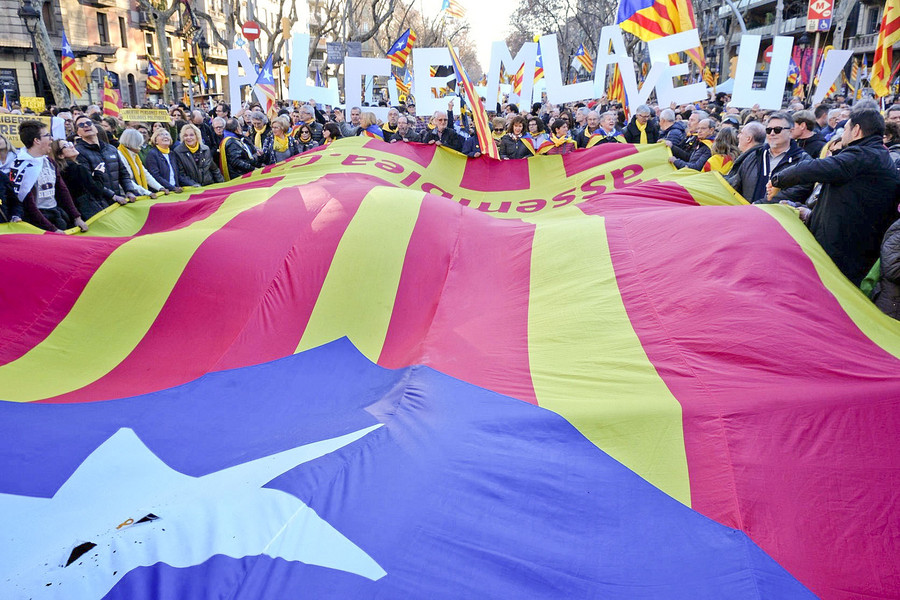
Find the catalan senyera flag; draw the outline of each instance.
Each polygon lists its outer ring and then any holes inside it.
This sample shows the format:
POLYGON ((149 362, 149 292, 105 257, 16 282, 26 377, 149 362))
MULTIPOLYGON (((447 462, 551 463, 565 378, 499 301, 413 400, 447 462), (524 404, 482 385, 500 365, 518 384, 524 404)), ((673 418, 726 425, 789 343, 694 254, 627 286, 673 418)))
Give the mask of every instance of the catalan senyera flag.
POLYGON ((104 85, 102 107, 104 115, 118 117, 122 107, 122 101, 120 93, 118 89, 113 87, 112 81, 110 77, 104 77, 104 85))
POLYGON ((703 81, 710 87, 714 89, 716 88, 718 78, 713 74, 708 65, 703 68, 702 75, 703 81))
MULTIPOLYGON (((691 30, 697 28, 691 0, 620 0, 617 16, 617 23, 622 29, 631 33, 643 41, 648 41, 673 34, 691 30)), ((705 65, 702 47, 698 47, 687 51, 688 56, 702 69, 705 65)))
POLYGON ((147 81, 147 85, 148 89, 156 91, 161 91, 164 87, 168 80, 161 65, 153 57, 148 58, 147 81))
POLYGON ((8 99, 8 94, 6 89, 3 90, 2 104, 2 108, 7 109, 5 110, 10 110, 10 105, 8 99))
POLYGON ((445 17, 455 18, 460 19, 465 17, 466 10, 458 0, 443 0, 441 11, 445 17))
POLYGON ((900 41, 900 0, 886 0, 878 36, 871 73, 869 78, 870 84, 878 97, 885 96, 890 93, 889 84, 892 71, 892 51, 893 45, 900 41))
POLYGON ((257 95, 261 102, 265 104, 266 108, 266 113, 268 113, 277 100, 275 89, 275 82, 273 72, 273 55, 270 55, 264 65, 259 74, 255 84, 255 88, 257 95))
POLYGON ((628 114, 627 99, 624 84, 618 63, 615 63, 613 72, 608 89, 608 93, 607 96, 609 100, 615 101, 621 104, 628 114))
POLYGON ((416 33, 409 28, 397 39, 388 51, 386 55, 391 61, 393 66, 401 69, 405 67, 416 39, 416 33))
POLYGON ((581 44, 574 54, 572 65, 577 68, 579 65, 589 74, 593 72, 594 68, 594 63, 592 58, 586 51, 583 44, 581 44))
POLYGON ((75 58, 71 46, 68 41, 64 29, 62 35, 61 66, 62 80, 73 96, 73 100, 82 96, 84 91, 81 85, 81 81, 76 72, 75 58))
POLYGON ((894 508, 900 432, 900 324, 884 315, 841 274, 797 216, 784 205, 748 205, 715 173, 676 172, 663 145, 602 144, 568 154, 507 161, 468 159, 446 148, 353 137, 293 157, 229 182, 109 209, 90 219, 87 234, 49 235, 25 223, 1 224, 0 281, 4 281, 0 343, 0 557, 9 576, 0 578, 0 597, 145 598, 240 597, 275 600, 287 597, 384 598, 596 598, 755 599, 900 597, 894 557, 900 552, 900 515, 894 508), (815 356, 797 369, 796 356, 815 356))
POLYGON ((399 77, 395 75, 391 76, 393 77, 399 93, 408 97, 411 92, 411 78, 409 82, 408 82, 406 77, 410 77, 408 70, 403 77, 399 77))
POLYGON ((512 83, 513 93, 518 96, 521 96, 522 89, 524 77, 525 64, 524 61, 513 77, 512 83))
POLYGON ((451 43, 448 40, 448 47, 458 83, 457 89, 461 97, 464 92, 467 97, 482 154, 499 161, 500 157, 498 149, 492 138, 492 129, 480 97, 475 90, 474 86, 451 43))

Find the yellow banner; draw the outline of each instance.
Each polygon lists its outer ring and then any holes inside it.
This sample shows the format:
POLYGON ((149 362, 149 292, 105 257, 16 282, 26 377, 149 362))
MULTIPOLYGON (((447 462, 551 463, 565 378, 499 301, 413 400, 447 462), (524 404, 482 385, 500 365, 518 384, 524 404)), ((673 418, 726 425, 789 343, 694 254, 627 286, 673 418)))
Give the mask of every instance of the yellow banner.
POLYGON ((19 137, 19 124, 24 121, 33 120, 41 121, 48 129, 52 126, 50 117, 40 117, 33 115, 0 114, 0 134, 4 135, 16 147, 24 146, 19 137))
POLYGON ((166 110, 162 109, 122 109, 120 112, 120 118, 125 121, 161 122, 166 123, 170 122, 170 116, 166 110))
POLYGON ((28 108, 32 110, 36 113, 44 112, 46 109, 45 99, 42 97, 24 97, 20 97, 20 104, 23 109, 28 108))

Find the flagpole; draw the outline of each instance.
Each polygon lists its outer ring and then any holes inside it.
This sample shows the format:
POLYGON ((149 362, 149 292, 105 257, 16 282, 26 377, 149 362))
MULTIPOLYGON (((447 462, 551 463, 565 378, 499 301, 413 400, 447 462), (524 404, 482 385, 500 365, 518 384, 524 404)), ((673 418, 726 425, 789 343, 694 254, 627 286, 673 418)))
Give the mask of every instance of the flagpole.
MULTIPOLYGON (((812 59, 812 62, 810 74, 810 83, 814 85, 817 74, 816 66, 817 67, 818 50, 820 41, 820 32, 817 31, 815 36, 812 59)), ((806 100, 808 101, 813 93, 813 85, 810 85, 808 91, 806 100)), ((814 86, 817 88, 821 83, 820 82, 814 86)))

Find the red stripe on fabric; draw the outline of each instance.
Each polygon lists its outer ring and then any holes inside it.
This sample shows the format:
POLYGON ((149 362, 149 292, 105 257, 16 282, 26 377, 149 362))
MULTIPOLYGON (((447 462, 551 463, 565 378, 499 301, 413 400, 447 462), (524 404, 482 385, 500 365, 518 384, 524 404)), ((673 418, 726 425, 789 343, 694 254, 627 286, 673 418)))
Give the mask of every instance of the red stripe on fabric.
POLYGON ((0 263, 0 280, 4 291, 0 308, 0 366, 20 358, 49 335, 70 311, 92 276, 113 251, 126 242, 129 238, 94 238, 75 236, 22 234, 4 236, 3 259, 0 263))
POLYGON ((597 186, 603 186, 607 189, 598 193, 597 197, 578 204, 578 208, 588 215, 608 216, 613 214, 641 209, 657 209, 677 205, 699 206, 695 199, 686 189, 675 183, 652 180, 616 189, 616 182, 614 178, 604 178, 603 180, 588 183, 581 191, 591 192, 597 186))
POLYGON ((605 143, 586 149, 580 149, 562 156, 566 176, 569 177, 618 159, 633 155, 638 154, 637 148, 631 144, 605 143))
POLYGON ((423 167, 428 167, 433 159, 436 150, 436 146, 414 142, 399 143, 389 143, 373 139, 364 144, 364 148, 376 150, 404 158, 412 161, 423 167))
MULTIPOLYGON (((652 20, 639 13, 635 13, 629 20, 636 26, 644 30, 649 39, 653 39, 653 37, 661 37, 665 35, 659 23, 652 20)), ((644 39, 641 35, 638 35, 639 38, 644 39)))
POLYGON ((379 363, 390 368, 422 363, 470 383, 537 404, 530 373, 527 336, 531 253, 534 230, 533 224, 498 219, 442 198, 426 195, 408 247, 392 315, 379 363))
POLYGON ((107 375, 81 389, 53 398, 47 402, 76 402, 111 399, 176 386, 215 369, 259 363, 293 353, 305 327, 341 236, 363 198, 378 180, 355 177, 352 185, 345 179, 341 185, 314 183, 303 187, 304 199, 314 198, 312 210, 307 211, 296 187, 283 188, 265 203, 241 213, 209 237, 192 256, 152 326, 132 352, 107 375), (243 364, 219 366, 236 344, 252 344, 252 349, 242 349, 243 364))
POLYGON ((484 155, 478 158, 470 159, 466 161, 460 187, 464 189, 485 192, 512 191, 529 189, 531 185, 528 164, 527 160, 512 160, 499 162, 486 158, 484 155))
POLYGON ((896 504, 897 466, 900 460, 900 373, 900 362, 864 336, 821 282, 811 261, 791 236, 770 215, 751 207, 698 207, 652 211, 606 219, 610 250, 625 308, 651 362, 681 404, 693 508, 726 525, 741 528, 770 555, 815 593, 830 597, 897 597, 900 588, 890 556, 900 556, 900 538, 883 532, 900 530, 900 515, 886 508, 896 504))
POLYGON ((156 203, 150 207, 147 218, 143 226, 135 235, 140 236, 183 228, 193 223, 207 218, 218 210, 224 201, 233 193, 254 189, 259 189, 271 187, 281 181, 281 177, 272 179, 256 180, 215 189, 204 189, 201 193, 194 195, 183 201, 171 203, 156 203))

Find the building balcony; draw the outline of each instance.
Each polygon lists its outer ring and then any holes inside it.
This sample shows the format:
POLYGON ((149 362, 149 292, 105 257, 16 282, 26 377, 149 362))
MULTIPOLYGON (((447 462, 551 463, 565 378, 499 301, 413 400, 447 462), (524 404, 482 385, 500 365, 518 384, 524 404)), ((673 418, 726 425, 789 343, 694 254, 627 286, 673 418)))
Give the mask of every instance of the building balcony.
POLYGON ((877 43, 878 33, 865 34, 847 38, 847 49, 857 52, 870 52, 874 51, 877 43))

